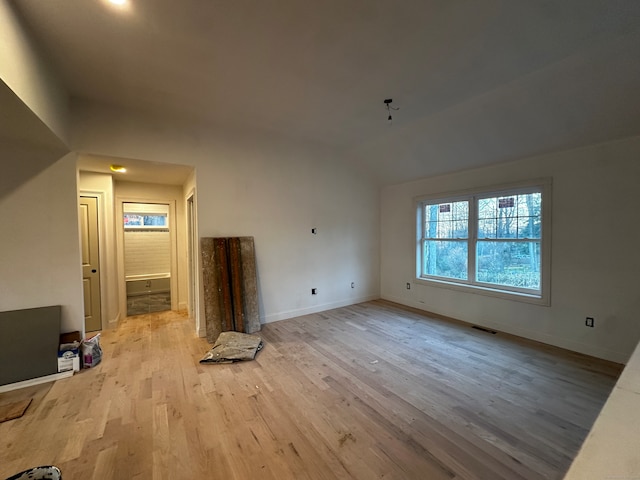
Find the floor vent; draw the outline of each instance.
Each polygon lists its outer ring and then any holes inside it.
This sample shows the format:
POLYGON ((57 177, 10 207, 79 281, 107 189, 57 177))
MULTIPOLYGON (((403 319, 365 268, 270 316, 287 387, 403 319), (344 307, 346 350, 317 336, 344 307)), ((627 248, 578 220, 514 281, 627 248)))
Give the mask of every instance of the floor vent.
POLYGON ((498 333, 497 332, 483 327, 477 326, 472 326, 472 328, 483 331, 487 333, 494 334, 498 333))

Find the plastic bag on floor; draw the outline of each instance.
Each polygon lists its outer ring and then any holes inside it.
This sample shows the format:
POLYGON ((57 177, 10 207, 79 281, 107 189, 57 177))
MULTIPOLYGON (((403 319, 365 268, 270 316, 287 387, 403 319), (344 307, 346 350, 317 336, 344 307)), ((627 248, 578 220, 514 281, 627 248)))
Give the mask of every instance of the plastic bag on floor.
POLYGON ((200 361, 200 363, 231 363, 246 360, 253 360, 256 354, 264 346, 260 336, 236 332, 221 332, 213 347, 200 361))
POLYGON ((99 333, 93 337, 84 340, 82 343, 83 367, 88 368, 94 367, 99 364, 102 358, 102 350, 99 343, 100 335, 99 333))

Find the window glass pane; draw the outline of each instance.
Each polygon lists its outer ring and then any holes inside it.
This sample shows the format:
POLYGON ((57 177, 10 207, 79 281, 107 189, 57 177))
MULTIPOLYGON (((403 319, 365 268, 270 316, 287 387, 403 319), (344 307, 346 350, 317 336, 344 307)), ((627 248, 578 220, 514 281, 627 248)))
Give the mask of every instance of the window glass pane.
POLYGON ((483 198, 478 201, 478 219, 496 219, 497 202, 497 198, 483 198))
POLYGON ((166 226, 166 222, 167 218, 165 215, 159 214, 157 215, 145 215, 144 218, 144 225, 147 226, 166 226))
POLYGON ((476 281, 513 287, 540 290, 540 242, 505 242, 477 241, 476 281))
POLYGON ((530 215, 528 205, 528 200, 530 200, 530 195, 517 195, 517 215, 520 217, 526 217, 530 215))
POLYGON ((468 218, 468 204, 467 200, 462 202, 456 202, 452 203, 452 215, 454 220, 466 221, 468 218))
POLYGON ((437 234, 438 222, 434 221, 426 222, 426 224, 424 233, 424 237, 427 238, 437 238, 437 234))
POLYGON ((460 202, 451 202, 435 204, 428 204, 424 206, 424 211, 425 225, 424 238, 436 238, 440 239, 459 238, 468 238, 468 219, 469 209, 467 200, 460 202))
POLYGON ((452 238, 451 231, 451 222, 449 221, 442 221, 437 223, 437 237, 435 238, 452 238))
POLYGON ((468 220, 462 221, 456 221, 452 222, 452 238, 468 238, 468 220))
POLYGON ((497 230, 497 223, 496 219, 480 219, 478 227, 478 238, 482 239, 483 238, 496 238, 497 230))
POLYGON ((539 239, 541 232, 541 217, 518 217, 518 234, 517 238, 522 239, 539 239))
POLYGON ((498 197, 497 202, 498 206, 497 211, 497 232, 496 234, 497 238, 516 238, 517 226, 517 209, 515 208, 516 202, 514 196, 510 196, 506 197, 498 197))
POLYGON ((518 213, 519 217, 518 224, 518 238, 532 238, 541 239, 541 224, 542 220, 541 215, 541 193, 535 193, 524 195, 519 195, 519 204, 518 213))
POLYGON ((467 254, 468 250, 466 241, 424 241, 424 261, 423 274, 465 280, 467 279, 467 269, 468 259, 467 254))
POLYGON ((124 226, 128 228, 143 227, 167 227, 167 214, 147 214, 127 213, 123 213, 124 226))
POLYGON ((123 214, 124 224, 126 226, 143 226, 144 224, 144 219, 143 215, 133 214, 129 213, 125 213, 123 214))
POLYGON ((478 200, 478 238, 496 238, 500 239, 531 238, 540 238, 541 214, 541 193, 536 193, 500 196, 478 200))

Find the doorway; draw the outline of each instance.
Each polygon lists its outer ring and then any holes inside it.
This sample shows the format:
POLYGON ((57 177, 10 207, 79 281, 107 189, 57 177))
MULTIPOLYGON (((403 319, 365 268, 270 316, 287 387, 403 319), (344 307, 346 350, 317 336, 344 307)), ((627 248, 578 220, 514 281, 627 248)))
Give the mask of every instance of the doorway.
POLYGON ((122 202, 122 223, 124 230, 124 266, 127 304, 127 316, 137 315, 171 310, 172 304, 171 280, 172 274, 172 240, 170 226, 170 205, 163 203, 152 203, 122 202))
POLYGON ((83 280, 85 331, 90 332, 102 329, 101 310, 100 275, 100 270, 98 216, 98 197, 81 196, 79 204, 79 220, 81 236, 81 248, 83 280))

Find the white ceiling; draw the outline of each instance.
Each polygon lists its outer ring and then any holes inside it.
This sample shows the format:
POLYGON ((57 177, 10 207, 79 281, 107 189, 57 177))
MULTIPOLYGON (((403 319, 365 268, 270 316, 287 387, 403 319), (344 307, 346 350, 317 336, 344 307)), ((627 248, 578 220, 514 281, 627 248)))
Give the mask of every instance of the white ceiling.
POLYGON ((82 171, 104 173, 111 174, 115 181, 119 181, 149 183, 180 186, 184 184, 193 170, 190 166, 155 162, 129 158, 120 158, 100 155, 86 154, 80 154, 78 158, 78 169, 82 171), (111 165, 118 166, 126 166, 126 172, 121 174, 112 172, 111 165))
POLYGON ((640 132, 640 0, 327 0, 320 2, 285 0, 132 0, 127 8, 115 9, 103 0, 16 0, 12 1, 61 76, 71 96, 158 114, 177 115, 232 129, 259 129, 334 146, 348 159, 372 171, 382 183, 392 183, 635 135, 640 132), (399 108, 390 126, 382 100, 392 97, 399 108))

